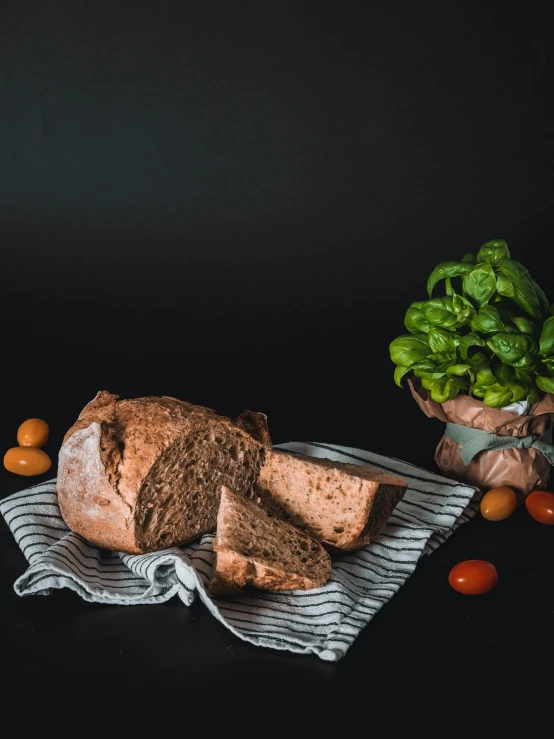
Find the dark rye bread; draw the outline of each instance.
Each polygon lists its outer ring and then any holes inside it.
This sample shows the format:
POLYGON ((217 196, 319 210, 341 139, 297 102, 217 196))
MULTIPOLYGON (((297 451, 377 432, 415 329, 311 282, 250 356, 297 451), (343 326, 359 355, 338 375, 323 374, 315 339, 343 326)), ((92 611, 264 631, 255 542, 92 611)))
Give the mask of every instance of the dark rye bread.
POLYGON ((212 545, 216 556, 209 588, 214 594, 235 594, 249 587, 272 591, 291 590, 306 590, 320 587, 327 582, 331 569, 331 560, 329 555, 318 541, 270 513, 254 502, 223 486, 217 521, 217 533, 212 545))
POLYGON ((231 486, 240 493, 250 495, 268 449, 271 445, 265 415, 246 410, 235 422, 209 409, 169 397, 145 397, 125 400, 102 390, 81 412, 77 421, 66 433, 59 453, 57 491, 61 514, 69 528, 94 544, 109 549, 132 553, 143 553, 183 544, 215 530, 222 483, 231 486))
POLYGON ((262 505, 322 542, 333 550, 355 550, 365 546, 382 531, 393 510, 407 489, 407 483, 403 478, 377 470, 366 465, 346 463, 270 449, 256 485, 256 497, 262 505))

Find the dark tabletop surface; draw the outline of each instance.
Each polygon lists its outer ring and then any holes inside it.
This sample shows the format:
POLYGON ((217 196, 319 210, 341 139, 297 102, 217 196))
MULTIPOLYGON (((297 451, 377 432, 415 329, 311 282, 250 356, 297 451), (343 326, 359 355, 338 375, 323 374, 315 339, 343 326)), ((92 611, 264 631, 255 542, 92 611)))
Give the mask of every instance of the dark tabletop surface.
MULTIPOLYGON (((3 327, 0 451, 15 445, 18 424, 33 416, 49 422, 52 469, 40 478, 24 478, 0 469, 0 498, 54 475, 61 438, 100 388, 127 397, 169 394, 234 417, 245 408, 266 412, 274 442, 314 440, 392 455, 432 470, 443 424, 422 414, 407 391, 394 385, 388 345, 401 332, 408 303, 424 298, 427 276, 439 261, 459 259, 491 238, 503 238, 552 299, 554 295, 553 108, 549 28, 542 10, 500 3, 457 4, 330 2, 6 2, 0 4, 0 305, 3 327)), ((474 701, 480 688, 502 685, 508 702, 526 686, 548 686, 554 651, 554 527, 539 524, 521 507, 508 521, 490 522, 478 515, 417 565, 417 570, 365 628, 339 663, 252 646, 236 638, 197 601, 188 609, 176 598, 165 604, 126 607, 89 604, 65 589, 46 596, 17 597, 12 586, 27 565, 4 521, 0 520, 0 664, 13 694, 102 695, 110 678, 123 699, 189 700, 199 702, 224 692, 240 701, 266 695, 315 696, 344 707, 358 691, 377 702, 388 695, 429 695, 441 687, 474 701), (478 558, 492 561, 500 574, 497 587, 485 596, 462 596, 448 585, 447 574, 458 561, 478 558)))

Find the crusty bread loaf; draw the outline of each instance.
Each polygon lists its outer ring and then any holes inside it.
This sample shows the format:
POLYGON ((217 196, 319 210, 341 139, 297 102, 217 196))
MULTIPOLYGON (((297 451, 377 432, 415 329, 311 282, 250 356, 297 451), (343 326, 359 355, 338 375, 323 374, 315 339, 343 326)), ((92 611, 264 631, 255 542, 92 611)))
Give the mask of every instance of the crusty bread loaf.
POLYGON ((235 594, 250 586, 271 591, 292 590, 306 590, 320 587, 328 580, 331 569, 330 556, 320 543, 305 533, 270 513, 256 503, 223 486, 217 520, 217 531, 213 546, 216 556, 210 586, 212 592, 218 594, 235 594))
POLYGON ((277 450, 269 450, 256 485, 256 496, 262 505, 322 542, 333 550, 352 550, 362 548, 381 532, 395 507, 407 489, 407 483, 403 478, 377 470, 365 465, 346 463, 277 450))
POLYGON ((69 528, 91 542, 104 548, 132 553, 143 553, 183 544, 215 529, 221 488, 224 483, 242 494, 249 494, 262 466, 266 451, 271 445, 265 415, 247 411, 234 421, 209 409, 169 397, 145 397, 126 400, 102 390, 82 411, 77 421, 66 433, 59 453, 57 491, 61 514, 69 528))

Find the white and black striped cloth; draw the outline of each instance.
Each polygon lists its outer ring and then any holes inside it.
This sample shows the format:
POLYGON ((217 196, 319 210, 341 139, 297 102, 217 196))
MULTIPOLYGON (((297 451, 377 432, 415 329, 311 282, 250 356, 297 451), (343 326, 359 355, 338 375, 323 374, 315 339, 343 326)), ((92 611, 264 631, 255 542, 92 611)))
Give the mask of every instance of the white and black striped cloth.
POLYGON ((0 502, 0 510, 30 566, 14 583, 18 595, 50 594, 52 589, 69 587, 87 601, 128 605, 164 602, 176 595, 189 606, 197 594, 213 615, 240 638, 256 645, 318 656, 323 660, 336 661, 343 657, 359 633, 413 572, 420 557, 438 547, 460 524, 469 520, 478 509, 479 491, 394 458, 380 456, 361 450, 319 443, 290 442, 275 447, 318 457, 367 464, 402 476, 408 481, 408 488, 379 537, 363 550, 334 556, 330 579, 321 589, 306 591, 265 592, 229 597, 213 597, 207 587, 213 563, 212 535, 206 535, 193 545, 144 555, 131 555, 101 550, 89 544, 68 529, 60 515, 57 501, 55 479, 16 493, 0 502))

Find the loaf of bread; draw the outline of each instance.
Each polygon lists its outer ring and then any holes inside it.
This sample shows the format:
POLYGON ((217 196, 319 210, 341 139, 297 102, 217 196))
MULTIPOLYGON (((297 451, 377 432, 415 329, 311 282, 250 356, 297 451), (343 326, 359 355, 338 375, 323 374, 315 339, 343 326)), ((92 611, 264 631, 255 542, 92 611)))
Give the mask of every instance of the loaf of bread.
POLYGON ((403 478, 377 470, 366 465, 346 463, 277 450, 269 450, 256 485, 256 496, 259 503, 325 544, 332 550, 355 550, 365 546, 382 531, 393 510, 407 489, 407 483, 403 478))
POLYGON ((292 590, 306 590, 320 587, 327 582, 331 569, 331 560, 328 553, 319 542, 291 525, 268 512, 255 502, 223 486, 217 520, 217 532, 213 544, 216 557, 209 588, 214 594, 235 594, 250 586, 271 591, 292 590))
POLYGON ((271 442, 264 414, 246 411, 234 421, 209 409, 169 397, 145 397, 126 400, 102 390, 81 412, 76 422, 66 433, 59 451, 57 489, 60 511, 69 528, 100 547, 131 553, 144 553, 190 542, 203 534, 215 531, 222 484, 241 494, 250 496, 271 442))

